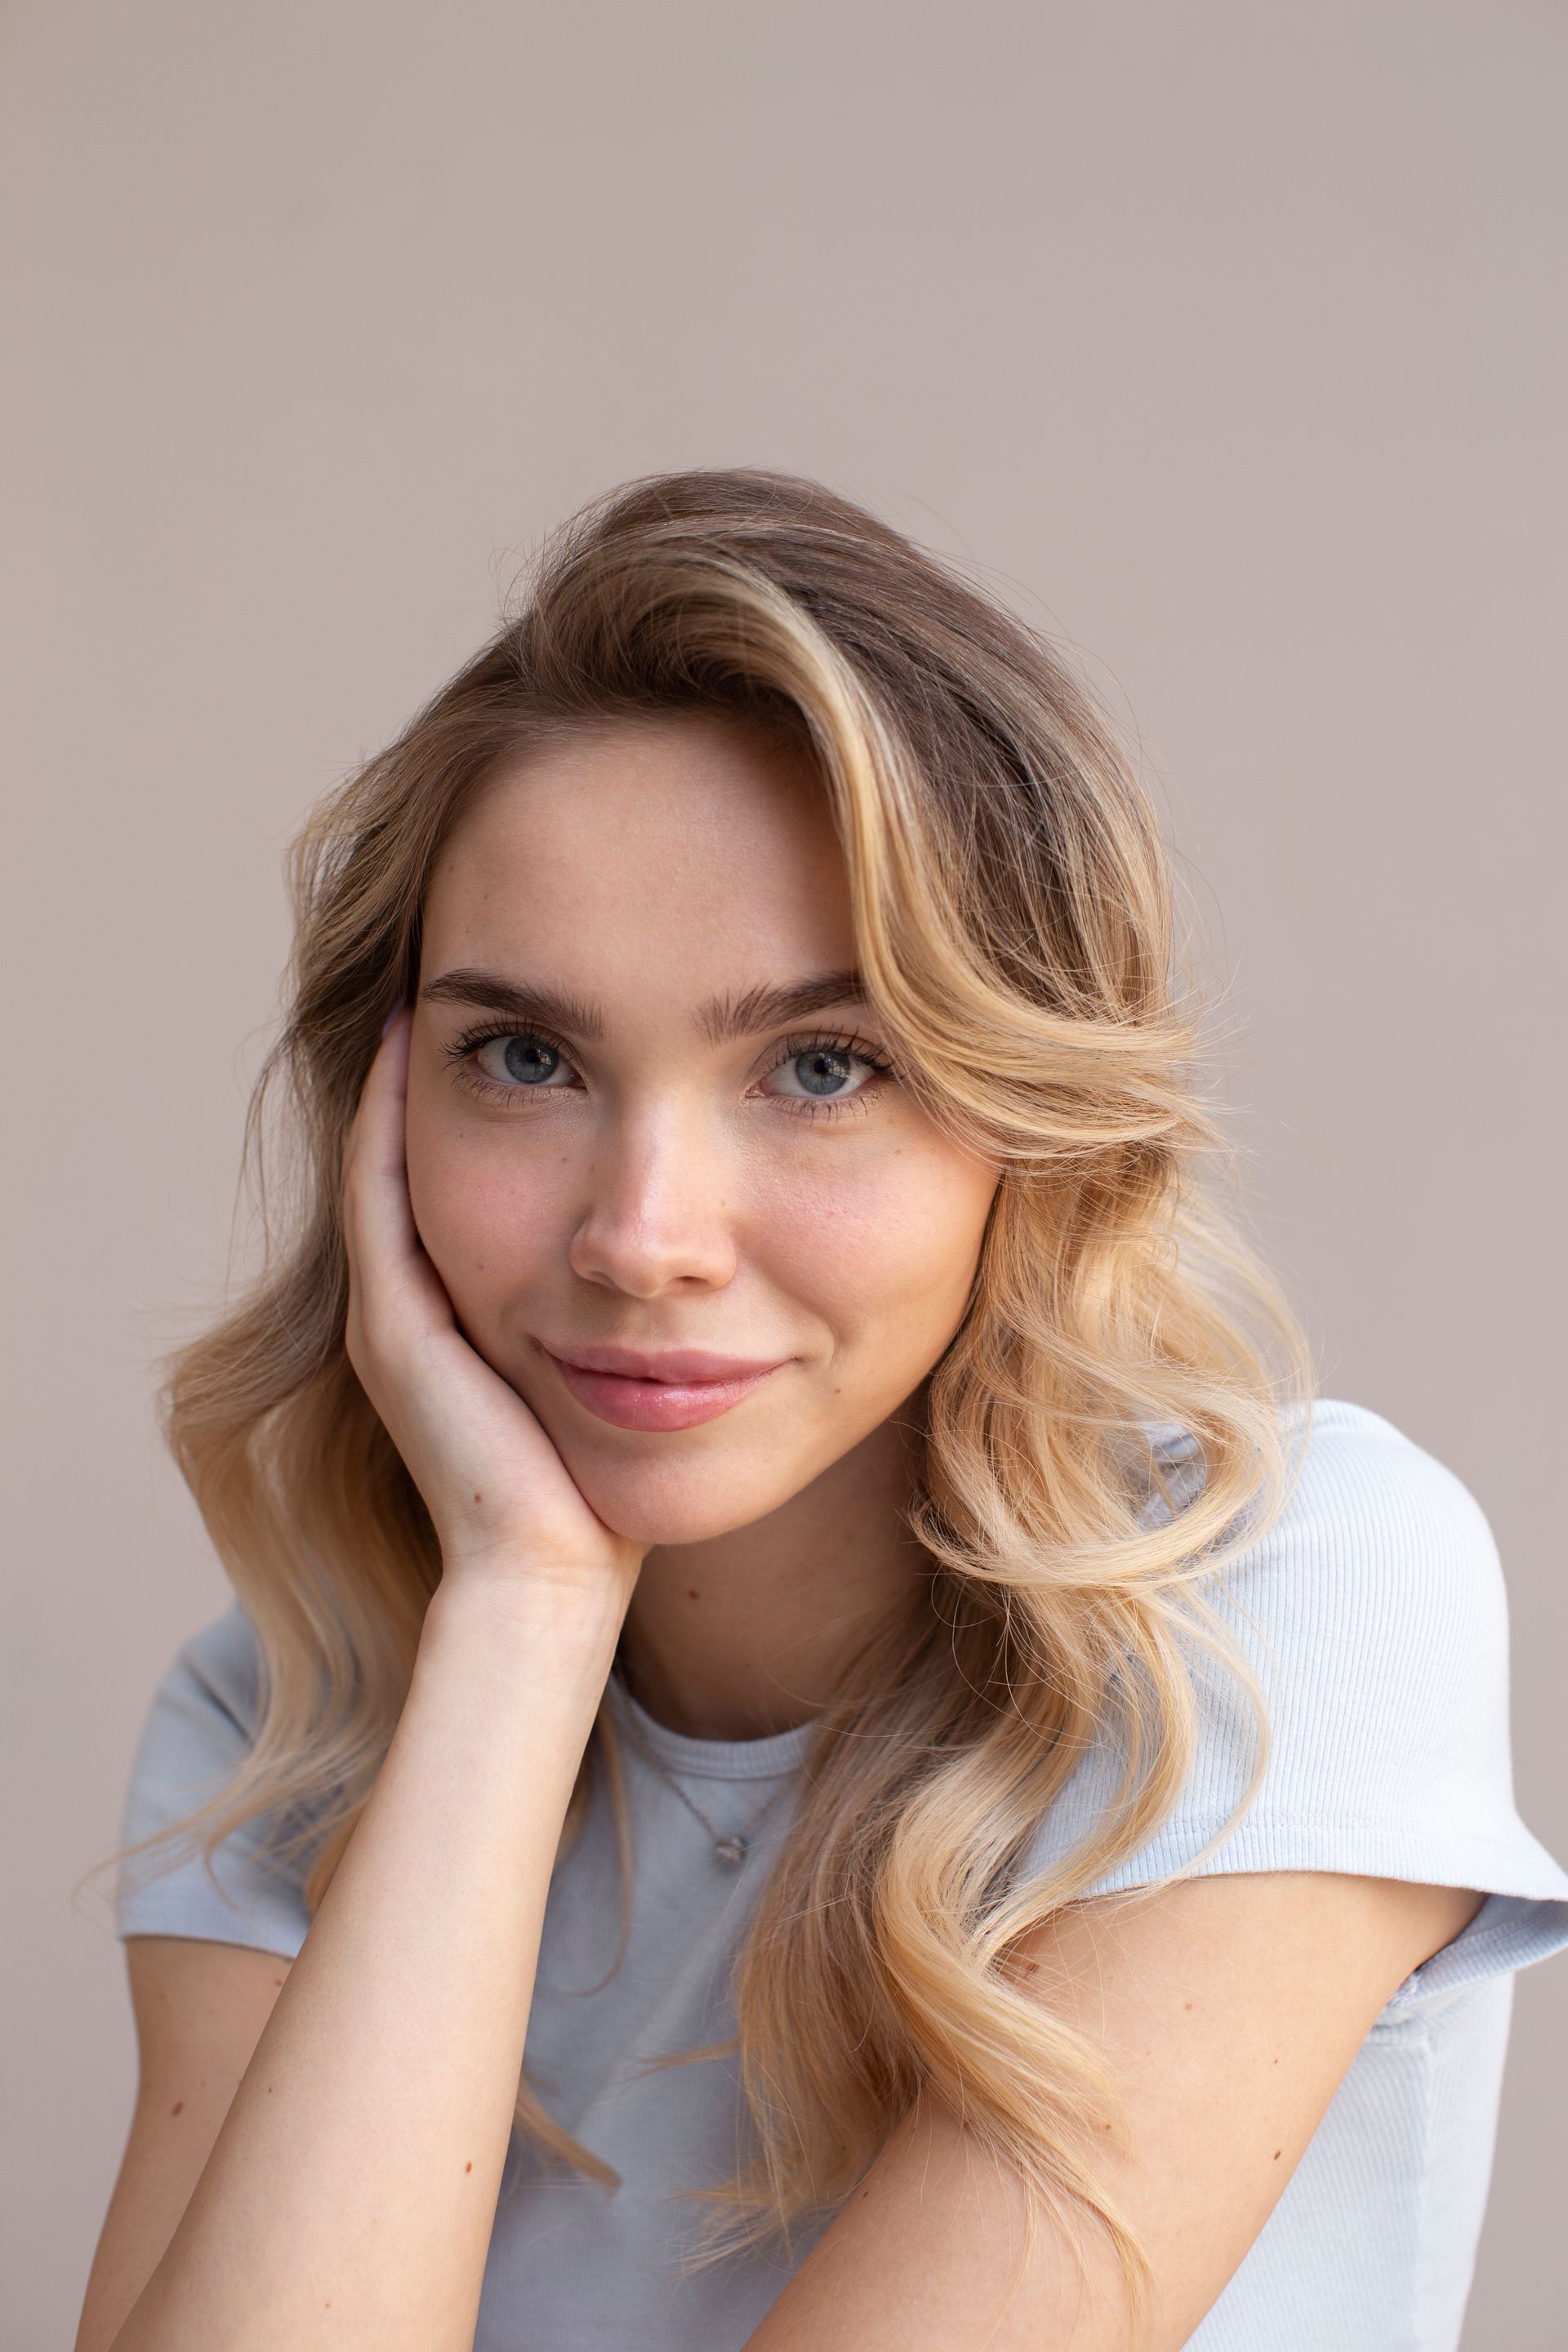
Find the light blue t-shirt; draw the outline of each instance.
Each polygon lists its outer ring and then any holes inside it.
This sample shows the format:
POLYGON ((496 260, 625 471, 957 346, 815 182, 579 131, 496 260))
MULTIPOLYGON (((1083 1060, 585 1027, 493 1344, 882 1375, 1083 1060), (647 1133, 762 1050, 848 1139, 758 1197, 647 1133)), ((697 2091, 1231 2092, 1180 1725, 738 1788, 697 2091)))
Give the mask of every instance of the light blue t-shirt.
MULTIPOLYGON (((1520 1821, 1511 1794, 1507 1595, 1487 1521, 1461 1483, 1384 1420, 1350 1403, 1323 1402, 1286 1515, 1208 1591, 1261 1680, 1274 1728, 1273 1756, 1253 1807, 1200 1874, 1283 1869, 1361 1873, 1478 1889, 1488 1897, 1468 1928, 1400 1985, 1366 2037, 1269 2219, 1189 2344, 1198 2352, 1455 2352, 1489 2180, 1514 1971, 1568 1945, 1568 1875, 1520 1821)), ((719 1862, 710 1832, 636 1748, 622 1740, 636 1874, 629 1948, 612 1974, 622 1921, 617 1853, 599 1774, 584 1827, 552 1879, 526 2050, 531 2078, 555 2117, 622 2176, 618 2191, 549 2170, 514 2133, 490 2241, 475 2352, 736 2352, 790 2275, 784 2259, 751 2254, 686 2278, 675 2267, 700 2212, 679 2190, 725 2179, 744 2149, 739 2079, 731 2056, 651 2074, 639 2062, 732 2036, 727 1971, 789 1820, 811 1726, 741 1743, 691 1738, 656 1723, 613 1678, 605 1704, 663 1759, 716 1829, 741 1832, 773 1793, 739 1870, 719 1862)), ((229 1780, 255 1727, 258 1665, 250 1624, 237 1606, 187 1641, 159 1684, 133 1764, 122 1825, 127 1843, 186 1811, 229 1780)), ((294 1956, 310 1925, 298 1884, 262 1867, 254 1822, 217 1850, 216 1891, 197 1858, 155 1877, 121 1870, 117 1930, 225 1940, 294 1956)), ((1253 1717, 1234 1683, 1200 1666, 1200 1750, 1175 1814, 1150 1844, 1089 1891, 1124 1889, 1188 1860, 1221 1828, 1247 1780, 1253 1717)), ((1083 1761, 1026 1850, 1023 1871, 1079 1843, 1115 1783, 1110 1729, 1083 1761)), ((797 2263, 827 2223, 799 2233, 797 2263)))

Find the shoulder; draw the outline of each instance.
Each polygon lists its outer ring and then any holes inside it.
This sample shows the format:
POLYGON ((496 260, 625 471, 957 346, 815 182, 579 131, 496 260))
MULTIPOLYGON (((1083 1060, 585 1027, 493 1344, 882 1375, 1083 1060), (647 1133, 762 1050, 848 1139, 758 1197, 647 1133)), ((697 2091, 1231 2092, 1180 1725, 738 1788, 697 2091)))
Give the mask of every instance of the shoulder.
POLYGON ((1308 1425, 1289 1432, 1295 1456, 1294 1483, 1279 1517, 1201 1590, 1234 1616, 1238 1633, 1252 1629, 1277 1656, 1280 1699, 1303 1685, 1320 1696, 1325 1677, 1394 1675, 1400 1691, 1458 1675, 1475 1692, 1489 1688, 1494 1701, 1507 1672, 1508 1610, 1503 1571, 1490 1527, 1479 1502, 1455 1473, 1388 1421, 1363 1407, 1331 1399, 1315 1404, 1308 1425))
MULTIPOLYGON (((1496 1568, 1496 1552, 1488 1521, 1479 1502, 1455 1473, 1385 1418, 1364 1407, 1338 1399, 1316 1402, 1299 1444, 1300 1469, 1280 1524, 1297 1536, 1343 1557, 1411 1558, 1437 1540, 1439 1559, 1496 1568)), ((1301 1425, 1292 1423, 1293 1441, 1301 1425)))
POLYGON ((116 1898, 117 1927, 121 1937, 147 1934, 213 1938, 289 1953, 299 1950, 309 1923, 297 1866, 280 1866, 267 1849, 280 1822, 270 1810, 258 1811, 227 1834, 207 1858, 192 1817, 233 1784, 254 1746, 261 1708, 260 1660, 254 1628, 237 1602, 181 1643, 153 1690, 125 1788, 116 1898))
MULTIPOLYGON (((1173 1810, 1141 1851, 1094 1883, 1091 1892, 1114 1891, 1176 1873, 1329 1869, 1562 1901, 1568 1879, 1515 1812, 1510 1733, 1509 1614, 1503 1572, 1486 1515, 1458 1476, 1385 1419, 1355 1404, 1325 1400, 1292 1433, 1296 1477, 1285 1507, 1254 1540, 1194 1585, 1194 1622, 1216 1623, 1222 1647, 1183 1639, 1194 1696, 1193 1757, 1173 1810), (1260 1738, 1252 1703, 1232 1658, 1255 1678, 1266 1717, 1268 1749, 1258 1787, 1246 1801, 1260 1738)), ((1027 1851, 1028 1867, 1054 1860, 1098 1833, 1127 1759, 1120 1716, 1113 1708, 1027 1851)), ((1184 1457, 1170 1440, 1173 1467, 1184 1457)))
POLYGON ((133 1794, 151 1785, 201 1786, 204 1794, 235 1769, 254 1742, 261 1711, 260 1661, 254 1628, 237 1602, 185 1638, 156 1680, 144 1716, 132 1777, 133 1794))
MULTIPOLYGON (((1271 1744, 1265 1793, 1272 1814, 1364 1816, 1373 1807, 1421 1816, 1450 1798, 1467 1819, 1466 1784, 1487 1783, 1494 1808, 1509 1791, 1509 1629, 1506 1589, 1497 1547, 1480 1505, 1453 1472, 1385 1419, 1358 1405, 1329 1399, 1289 1431, 1295 1480, 1282 1509, 1258 1538, 1195 1587, 1257 1677, 1268 1706, 1271 1744)), ((1236 1763, 1239 1698, 1219 1689, 1207 1656, 1194 1654, 1194 1667, 1212 1696, 1196 1766, 1200 1773, 1236 1763)))
POLYGON ((260 1674, 259 1653, 254 1628, 238 1602, 192 1633, 179 1647, 161 1680, 156 1696, 189 1724, 205 1723, 220 1735, 249 1743, 254 1738, 260 1711, 260 1674))

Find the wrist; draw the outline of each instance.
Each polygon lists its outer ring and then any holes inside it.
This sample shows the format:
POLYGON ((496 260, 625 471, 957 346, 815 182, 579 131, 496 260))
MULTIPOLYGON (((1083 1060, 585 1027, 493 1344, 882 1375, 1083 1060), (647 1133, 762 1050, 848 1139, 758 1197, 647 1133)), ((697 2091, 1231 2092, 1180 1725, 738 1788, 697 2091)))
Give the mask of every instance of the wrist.
POLYGON ((630 1592, 609 1585, 456 1575, 447 1572, 427 1606, 420 1643, 420 1658, 461 1657, 467 1671, 498 1669, 507 1684, 595 1710, 612 1666, 630 1592))

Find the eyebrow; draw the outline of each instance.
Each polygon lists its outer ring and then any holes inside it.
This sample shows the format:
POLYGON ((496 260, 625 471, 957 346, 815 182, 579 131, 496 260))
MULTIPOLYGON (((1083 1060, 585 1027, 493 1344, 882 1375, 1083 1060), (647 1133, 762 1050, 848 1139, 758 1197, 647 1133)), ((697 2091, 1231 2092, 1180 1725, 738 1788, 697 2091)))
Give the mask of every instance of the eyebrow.
MULTIPOLYGON (((437 977, 421 991, 422 1002, 468 1005, 521 1023, 540 1023, 594 1043, 603 1042, 608 1024, 602 1009, 593 1003, 540 985, 523 986, 497 974, 472 968, 458 968, 437 977)), ((710 998, 696 1011, 695 1024, 714 1045, 759 1034, 839 1004, 865 1002, 861 974, 847 969, 784 985, 760 985, 737 996, 710 998)))

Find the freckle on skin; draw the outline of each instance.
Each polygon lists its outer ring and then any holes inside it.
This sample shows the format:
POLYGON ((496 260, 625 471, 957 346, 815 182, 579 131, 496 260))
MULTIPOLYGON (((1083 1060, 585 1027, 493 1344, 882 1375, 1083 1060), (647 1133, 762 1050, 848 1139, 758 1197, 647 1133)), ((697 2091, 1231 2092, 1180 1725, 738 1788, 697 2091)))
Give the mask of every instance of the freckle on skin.
POLYGON ((472 2162, 470 2159, 465 2166, 465 2173, 472 2171, 472 2162))
POLYGON ((1190 2011, 1194 2005, 1192 2001, 1188 2000, 1184 2005, 1184 2010, 1190 2011))
POLYGON ((694 1601, 700 1597, 697 1588, 687 1588, 687 1597, 694 1601))
POLYGON ((473 1500, 476 1505, 482 1503, 482 1493, 475 1491, 473 1500))
POLYGON ((184 2102, 182 2100, 175 2103, 172 2110, 172 2116, 178 2116, 183 2110, 184 2102))
POLYGON ((1274 2160, 1279 2160, 1283 2150, 1278 2149, 1274 2153, 1274 2160))

